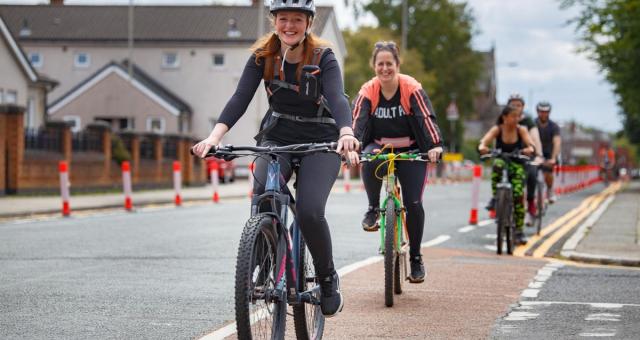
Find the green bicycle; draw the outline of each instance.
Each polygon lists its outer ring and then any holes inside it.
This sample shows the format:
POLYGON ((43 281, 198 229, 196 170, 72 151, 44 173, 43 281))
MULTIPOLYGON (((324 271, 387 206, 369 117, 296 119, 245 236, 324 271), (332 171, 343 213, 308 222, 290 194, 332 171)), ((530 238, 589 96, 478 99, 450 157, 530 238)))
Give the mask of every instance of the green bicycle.
POLYGON ((409 244, 408 234, 406 228, 406 210, 403 204, 398 180, 395 174, 395 161, 419 161, 428 162, 427 155, 413 151, 394 153, 392 147, 389 153, 381 153, 388 147, 384 146, 379 153, 371 154, 360 154, 360 162, 370 162, 378 160, 382 161, 375 171, 376 175, 386 164, 387 168, 387 174, 379 178, 385 182, 386 197, 381 201, 379 225, 380 235, 380 251, 384 256, 385 305, 389 307, 393 306, 394 300, 394 294, 401 294, 403 281, 408 280, 407 269, 408 264, 409 244))

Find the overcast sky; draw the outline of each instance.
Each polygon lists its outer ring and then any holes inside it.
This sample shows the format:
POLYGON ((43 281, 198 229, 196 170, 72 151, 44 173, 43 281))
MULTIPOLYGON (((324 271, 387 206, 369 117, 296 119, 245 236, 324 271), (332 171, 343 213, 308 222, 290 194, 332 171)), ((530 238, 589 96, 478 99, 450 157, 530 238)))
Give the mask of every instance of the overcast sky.
MULTIPOLYGON (((466 0, 472 8, 480 32, 474 39, 474 48, 481 50, 489 50, 492 45, 496 47, 498 96, 498 103, 504 103, 511 92, 519 92, 525 98, 528 109, 533 110, 535 103, 543 99, 551 102, 553 106, 551 118, 560 121, 567 121, 573 119, 583 124, 613 132, 621 129, 622 125, 611 87, 598 70, 597 65, 583 55, 575 53, 577 42, 573 27, 565 24, 567 20, 576 15, 577 10, 561 11, 558 7, 558 0, 466 0)), ((352 23, 350 12, 344 9, 344 0, 316 0, 319 5, 335 5, 338 9, 338 21, 342 28, 349 27, 352 23)), ((212 4, 213 0, 134 0, 134 4, 212 4)), ((130 0, 65 0, 66 4, 128 4, 130 0)), ((48 0, 0 0, 2 4, 11 3, 25 4, 48 3, 48 0)), ((249 0, 222 0, 215 3, 236 4, 250 4, 249 0)), ((460 2, 465 0, 454 0, 460 2)))

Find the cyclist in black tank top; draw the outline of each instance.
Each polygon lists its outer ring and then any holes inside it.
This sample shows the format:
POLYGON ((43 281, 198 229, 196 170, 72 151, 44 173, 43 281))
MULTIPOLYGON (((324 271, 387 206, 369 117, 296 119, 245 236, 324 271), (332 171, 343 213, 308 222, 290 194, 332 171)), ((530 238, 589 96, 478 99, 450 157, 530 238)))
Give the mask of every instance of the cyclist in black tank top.
MULTIPOLYGON (((519 150, 524 154, 532 155, 534 151, 531 138, 526 127, 518 125, 521 113, 514 106, 506 106, 498 119, 497 124, 490 129, 481 140, 478 149, 481 154, 488 153, 490 144, 495 140, 495 147, 505 152, 511 152, 519 150)), ((508 166, 508 172, 509 180, 512 186, 514 199, 514 211, 516 226, 516 233, 514 237, 516 244, 525 244, 527 240, 524 234, 524 222, 525 212, 523 198, 524 200, 524 183, 526 175, 524 164, 514 161, 507 164, 503 159, 496 158, 493 165, 492 182, 492 193, 494 197, 496 188, 501 179, 503 168, 508 166)))
POLYGON ((517 135, 517 141, 514 143, 507 143, 502 140, 502 129, 498 129, 498 134, 496 138, 496 148, 501 150, 504 152, 512 152, 516 150, 521 150, 523 149, 523 145, 522 140, 519 133, 517 135))

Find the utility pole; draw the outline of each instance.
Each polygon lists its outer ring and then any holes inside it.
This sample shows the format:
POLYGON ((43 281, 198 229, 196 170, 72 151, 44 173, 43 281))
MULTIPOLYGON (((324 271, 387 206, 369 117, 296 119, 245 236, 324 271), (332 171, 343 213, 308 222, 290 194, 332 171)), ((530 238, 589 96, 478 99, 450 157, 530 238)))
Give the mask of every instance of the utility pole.
POLYGON ((129 81, 133 80, 132 79, 133 49, 133 39, 134 23, 133 0, 129 0, 128 15, 128 69, 129 81))
POLYGON ((407 52, 407 48, 408 22, 408 0, 402 0, 402 13, 401 34, 401 46, 403 55, 407 52))

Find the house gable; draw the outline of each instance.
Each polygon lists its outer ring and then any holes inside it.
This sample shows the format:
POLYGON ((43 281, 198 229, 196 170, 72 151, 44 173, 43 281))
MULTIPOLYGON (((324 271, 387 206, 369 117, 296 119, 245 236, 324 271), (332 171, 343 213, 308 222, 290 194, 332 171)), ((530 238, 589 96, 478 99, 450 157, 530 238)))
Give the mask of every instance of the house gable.
MULTIPOLYGON (((130 78, 127 72, 119 65, 115 63, 111 63, 79 85, 63 96, 49 107, 49 115, 53 115, 78 98, 82 96, 88 91, 99 84, 104 80, 111 76, 115 76, 129 82, 130 78)), ((139 80, 133 77, 130 82, 133 87, 168 112, 175 116, 179 116, 182 110, 159 95, 139 80)))
POLYGON ((30 81, 34 83, 38 81, 38 77, 36 73, 33 69, 20 48, 12 36, 2 17, 0 15, 0 33, 12 52, 15 58, 18 62, 22 70, 30 81))

